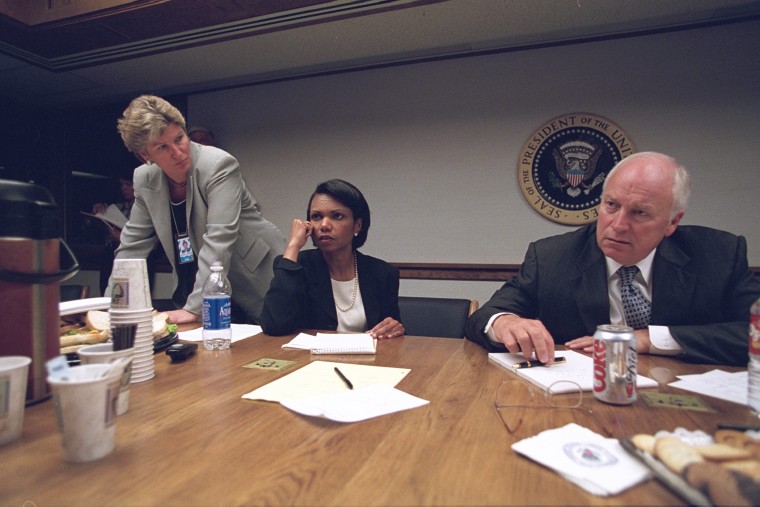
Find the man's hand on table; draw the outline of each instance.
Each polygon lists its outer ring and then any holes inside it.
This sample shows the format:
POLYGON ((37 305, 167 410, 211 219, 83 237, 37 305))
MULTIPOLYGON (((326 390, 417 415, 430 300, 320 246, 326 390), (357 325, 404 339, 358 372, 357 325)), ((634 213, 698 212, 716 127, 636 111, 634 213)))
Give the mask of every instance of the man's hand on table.
MULTIPOLYGON (((565 343, 565 346, 569 349, 578 351, 579 350, 584 352, 593 353, 593 336, 585 336, 571 340, 565 343)), ((636 338, 637 353, 642 354, 649 354, 651 343, 649 335, 649 330, 646 328, 633 331, 636 338)))
POLYGON ((535 351, 535 358, 544 363, 550 364, 554 359, 554 341, 550 334, 539 320, 523 318, 513 314, 497 316, 492 325, 494 336, 499 342, 503 343, 510 353, 522 353, 526 359, 532 359, 535 351))

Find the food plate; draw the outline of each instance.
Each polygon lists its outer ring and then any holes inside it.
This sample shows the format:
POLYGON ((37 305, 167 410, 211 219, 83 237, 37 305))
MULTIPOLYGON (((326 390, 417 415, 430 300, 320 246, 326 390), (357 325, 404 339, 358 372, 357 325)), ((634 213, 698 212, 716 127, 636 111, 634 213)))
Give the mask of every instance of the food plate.
POLYGON ((711 506, 712 504, 706 496, 686 482, 681 476, 672 471, 648 452, 638 449, 629 437, 618 439, 624 449, 637 458, 649 468, 657 479, 665 486, 685 500, 691 505, 700 505, 711 506))
POLYGON ((158 353, 163 351, 173 344, 178 341, 178 337, 176 332, 173 332, 158 340, 154 341, 154 353, 158 353))
POLYGON ((77 300, 65 301, 59 303, 59 312, 60 316, 64 316, 82 313, 92 310, 105 310, 109 309, 111 301, 110 297, 100 297, 96 298, 90 298, 77 300))

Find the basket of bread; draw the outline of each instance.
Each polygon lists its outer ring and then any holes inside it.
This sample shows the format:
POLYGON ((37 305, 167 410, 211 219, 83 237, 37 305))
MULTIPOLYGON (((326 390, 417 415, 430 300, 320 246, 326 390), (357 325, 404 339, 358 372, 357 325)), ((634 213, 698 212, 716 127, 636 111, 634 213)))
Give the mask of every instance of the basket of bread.
POLYGON ((691 504, 696 505, 760 505, 760 441, 749 434, 735 430, 718 430, 713 437, 703 432, 690 433, 680 428, 673 433, 661 432, 655 435, 639 434, 620 440, 623 447, 643 461, 660 481, 691 504))
MULTIPOLYGON (((110 332, 110 318, 107 311, 91 310, 89 311, 60 317, 60 340, 61 354, 66 355, 70 360, 76 360, 76 351, 85 346, 108 341, 110 332)), ((163 344, 176 339, 177 325, 168 322, 168 314, 154 311, 152 321, 154 343, 159 343, 163 344)))

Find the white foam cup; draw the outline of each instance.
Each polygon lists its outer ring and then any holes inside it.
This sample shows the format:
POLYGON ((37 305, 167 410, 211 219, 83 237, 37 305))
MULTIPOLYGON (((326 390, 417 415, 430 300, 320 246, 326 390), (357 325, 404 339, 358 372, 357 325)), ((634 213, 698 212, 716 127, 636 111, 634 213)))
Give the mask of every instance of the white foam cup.
POLYGON ((111 308, 116 309, 138 310, 152 308, 147 268, 147 263, 145 259, 115 259, 110 280, 111 308))
POLYGON ((28 376, 28 370, 31 358, 23 356, 0 356, 0 445, 11 442, 19 438, 22 432, 28 376))
POLYGON ((60 376, 48 376, 47 381, 51 385, 63 450, 63 460, 73 462, 85 462, 98 459, 107 455, 113 450, 115 442, 115 425, 117 417, 118 394, 126 361, 121 359, 111 364, 90 364, 69 368, 60 376))
POLYGON ((130 393, 129 388, 131 379, 133 363, 134 348, 130 348, 122 350, 114 351, 112 343, 104 343, 83 347, 77 351, 82 365, 91 364, 112 363, 121 358, 126 358, 128 362, 121 377, 121 385, 118 397, 117 411, 117 415, 122 415, 127 411, 128 407, 130 393))

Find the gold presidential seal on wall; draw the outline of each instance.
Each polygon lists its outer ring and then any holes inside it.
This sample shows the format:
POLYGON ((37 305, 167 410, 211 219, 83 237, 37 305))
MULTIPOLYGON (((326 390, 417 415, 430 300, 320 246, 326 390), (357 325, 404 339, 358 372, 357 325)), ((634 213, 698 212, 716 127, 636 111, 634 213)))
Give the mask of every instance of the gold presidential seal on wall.
POLYGON ((601 116, 585 113, 569 113, 549 120, 533 132, 521 150, 518 168, 518 179, 523 195, 534 210, 549 220, 568 225, 579 225, 595 221, 598 215, 598 206, 600 202, 602 185, 607 174, 619 161, 635 152, 633 144, 621 127, 601 116))

